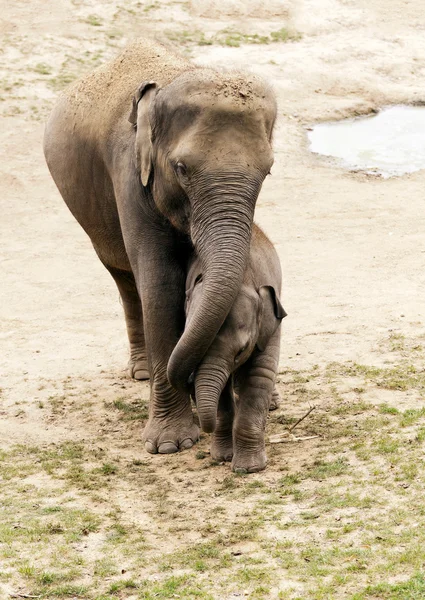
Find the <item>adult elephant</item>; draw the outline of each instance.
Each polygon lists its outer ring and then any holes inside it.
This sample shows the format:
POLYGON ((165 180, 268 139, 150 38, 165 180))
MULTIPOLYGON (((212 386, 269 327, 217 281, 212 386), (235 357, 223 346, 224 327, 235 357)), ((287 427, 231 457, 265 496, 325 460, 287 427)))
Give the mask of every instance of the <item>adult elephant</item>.
POLYGON ((271 139, 276 113, 275 99, 269 87, 256 76, 197 68, 154 42, 143 40, 132 44, 116 59, 75 83, 61 95, 47 123, 44 144, 46 160, 53 178, 71 212, 89 236, 100 259, 115 279, 123 301, 131 352, 131 367, 135 377, 144 378, 147 365, 151 382, 150 418, 142 434, 148 452, 170 453, 193 445, 200 433, 193 419, 187 386, 189 377, 207 350, 227 315, 240 287, 248 256, 255 203, 263 181, 273 162, 271 139), (185 264, 193 245, 200 258, 204 276, 203 297, 184 334, 185 264))

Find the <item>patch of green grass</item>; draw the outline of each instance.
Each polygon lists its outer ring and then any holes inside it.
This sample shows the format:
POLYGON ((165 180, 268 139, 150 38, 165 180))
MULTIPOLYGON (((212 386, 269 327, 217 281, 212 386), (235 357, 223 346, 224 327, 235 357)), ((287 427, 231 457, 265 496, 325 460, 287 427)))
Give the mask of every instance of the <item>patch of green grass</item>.
POLYGON ((221 545, 226 546, 237 544, 244 541, 255 541, 258 539, 259 529, 264 523, 263 518, 252 516, 254 517, 249 517, 237 523, 233 523, 225 534, 221 534, 216 537, 216 542, 221 545))
MULTIPOLYGON (((148 417, 148 408, 146 402, 139 400, 132 400, 130 401, 126 398, 118 398, 112 402, 112 406, 123 413, 125 420, 146 420, 148 417)), ((111 405, 107 404, 106 406, 108 407, 111 405)))
POLYGON ((145 580, 141 582, 139 596, 143 600, 169 600, 172 598, 181 598, 187 600, 197 599, 208 600, 214 600, 214 596, 205 591, 201 585, 191 577, 186 575, 173 576, 159 582, 145 580))
POLYGON ((235 31, 227 30, 223 30, 219 35, 219 44, 232 47, 240 47, 241 44, 268 44, 270 40, 269 36, 263 36, 256 34, 243 34, 235 31))
POLYGON ((169 30, 166 34, 170 40, 177 42, 181 45, 190 44, 194 44, 202 46, 215 44, 225 46, 238 47, 242 44, 268 44, 278 42, 298 41, 301 37, 300 33, 292 32, 284 27, 267 35, 262 35, 254 33, 250 34, 243 33, 230 29, 224 29, 212 36, 208 37, 202 32, 198 30, 190 31, 186 30, 178 32, 169 30))
POLYGON ((48 599, 53 598, 85 598, 89 590, 88 586, 69 584, 53 588, 44 588, 36 589, 34 595, 37 597, 44 597, 48 599))
POLYGON ((100 472, 104 475, 113 475, 117 473, 118 469, 119 468, 115 465, 110 463, 104 463, 100 469, 100 472))
POLYGON ((92 469, 86 468, 81 464, 71 464, 66 470, 62 477, 65 480, 71 485, 83 490, 95 490, 105 486, 108 484, 108 480, 102 475, 105 475, 102 467, 92 469))
POLYGON ((342 401, 339 397, 338 402, 331 410, 329 414, 336 415, 343 415, 356 414, 364 412, 371 409, 372 405, 364 400, 356 401, 342 401))
POLYGON ((103 19, 97 15, 93 14, 92 14, 88 16, 85 21, 86 23, 92 26, 96 26, 97 27, 102 25, 103 23, 103 19))
POLYGON ((208 39, 203 32, 197 30, 191 31, 184 30, 179 32, 177 31, 167 31, 165 32, 167 36, 170 40, 178 43, 179 45, 194 44, 202 46, 205 45, 211 45, 214 43, 212 39, 208 39))
POLYGON ((403 334, 397 333, 391 333, 389 337, 390 346, 392 351, 401 351, 405 349, 405 337, 403 334))
POLYGON ((416 423, 420 420, 425 418, 425 406, 417 409, 408 409, 404 411, 401 415, 400 421, 400 425, 403 427, 410 426, 416 423))
POLYGON ((162 563, 161 570, 165 571, 174 569, 178 566, 191 569, 202 572, 213 570, 222 569, 230 566, 232 562, 229 552, 224 552, 222 548, 213 542, 209 542, 196 545, 188 548, 183 552, 179 551, 167 556, 167 560, 162 563))
POLYGON ((145 5, 143 9, 144 12, 149 12, 156 9, 160 8, 161 6, 159 2, 155 1, 155 2, 145 5))
MULTIPOLYGON (((351 508, 364 509, 369 509, 379 503, 379 498, 365 494, 359 489, 354 489, 349 491, 325 488, 317 489, 315 503, 321 510, 321 512, 325 511, 329 512, 335 509, 351 508)), ((320 516, 320 513, 315 512, 315 514, 320 516)))
POLYGON ((390 406, 387 405, 387 404, 383 404, 379 406, 379 412, 382 414, 390 414, 394 415, 399 413, 399 411, 397 408, 390 406))
POLYGON ((75 80, 77 76, 73 73, 63 72, 65 73, 59 73, 57 76, 53 77, 49 80, 48 85, 52 90, 57 92, 62 90, 75 80))
POLYGON ((398 439, 387 434, 384 436, 374 440, 373 445, 377 452, 381 454, 393 454, 398 452, 402 441, 398 439))
POLYGON ((29 564, 30 563, 25 563, 18 567, 18 569, 19 573, 24 577, 30 579, 34 578, 36 574, 36 570, 34 566, 29 564))
POLYGON ((256 568, 243 566, 243 567, 237 570, 236 579, 239 582, 243 584, 248 584, 253 582, 270 583, 271 579, 270 571, 263 568, 256 568))
POLYGON ((355 363, 342 364, 332 363, 327 367, 327 373, 330 378, 336 375, 354 377, 363 377, 366 381, 370 381, 379 387, 391 390, 396 390, 405 391, 411 389, 415 389, 420 390, 422 394, 425 394, 425 371, 405 361, 401 362, 391 367, 378 367, 363 365, 355 363))
POLYGON ((234 490, 240 485, 238 481, 238 478, 236 474, 230 474, 224 478, 221 484, 221 488, 223 491, 234 490))
POLYGON ((227 29, 223 30, 216 35, 216 41, 222 45, 238 47, 242 44, 267 44, 277 42, 297 41, 301 38, 300 34, 292 32, 285 28, 281 28, 280 30, 274 31, 268 35, 250 34, 245 34, 227 29))
POLYGON ((383 600, 422 600, 425 596, 425 578, 422 573, 418 573, 407 580, 395 584, 383 583, 368 586, 364 591, 353 595, 351 600, 364 600, 369 598, 383 600))
POLYGON ((52 71, 52 67, 45 63, 38 63, 34 68, 33 70, 37 73, 44 75, 48 75, 51 74, 52 71))
POLYGON ((118 573, 118 569, 115 563, 108 557, 104 557, 95 561, 94 570, 94 575, 102 577, 106 577, 115 575, 118 573))
POLYGON ((419 443, 421 443, 425 441, 425 427, 421 427, 417 430, 416 435, 416 441, 419 443))
POLYGON ((123 580, 120 580, 116 581, 110 585, 108 592, 111 594, 118 594, 118 593, 123 591, 124 590, 133 590, 138 588, 140 586, 132 579, 127 579, 123 580))
POLYGON ((310 469, 303 475, 306 477, 317 480, 321 480, 325 479, 329 477, 337 477, 347 472, 349 468, 349 463, 345 457, 339 457, 334 460, 330 461, 325 461, 319 460, 315 461, 310 469))

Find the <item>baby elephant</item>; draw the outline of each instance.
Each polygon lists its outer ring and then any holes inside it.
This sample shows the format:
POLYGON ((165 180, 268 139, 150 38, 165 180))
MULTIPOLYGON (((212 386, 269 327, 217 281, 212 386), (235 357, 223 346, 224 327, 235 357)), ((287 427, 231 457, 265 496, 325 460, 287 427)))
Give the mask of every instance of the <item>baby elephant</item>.
MULTIPOLYGON (((287 315, 279 301, 281 286, 281 271, 278 256, 271 242, 258 226, 254 224, 248 265, 240 291, 225 321, 194 375, 195 398, 201 427, 205 432, 213 432, 211 451, 212 458, 219 461, 232 461, 232 470, 240 472, 255 472, 264 469, 267 463, 265 448, 265 428, 268 411, 278 395, 274 388, 279 356, 281 319, 287 315)), ((186 288, 186 324, 190 321, 202 296, 202 270, 200 260, 194 255, 189 265, 186 288)))

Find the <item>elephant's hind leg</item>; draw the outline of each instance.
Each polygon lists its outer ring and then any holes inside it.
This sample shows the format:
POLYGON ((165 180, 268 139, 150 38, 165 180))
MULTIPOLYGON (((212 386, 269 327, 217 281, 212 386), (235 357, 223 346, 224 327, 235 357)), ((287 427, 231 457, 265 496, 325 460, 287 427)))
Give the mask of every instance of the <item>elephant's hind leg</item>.
POLYGON ((273 411, 278 409, 280 405, 281 401, 281 398, 279 393, 275 385, 271 398, 269 407, 269 411, 273 411))
POLYGON ((114 279, 118 288, 122 300, 126 321, 127 331, 130 347, 130 359, 128 365, 129 376, 138 380, 148 380, 149 376, 143 324, 142 306, 133 275, 131 272, 118 269, 105 265, 108 270, 114 279))

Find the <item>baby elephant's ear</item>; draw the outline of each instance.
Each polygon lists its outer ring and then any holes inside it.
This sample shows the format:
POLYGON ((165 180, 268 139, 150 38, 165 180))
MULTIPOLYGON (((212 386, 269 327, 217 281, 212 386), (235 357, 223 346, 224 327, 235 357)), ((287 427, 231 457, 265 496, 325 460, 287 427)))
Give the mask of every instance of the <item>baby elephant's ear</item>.
POLYGON ((280 302, 275 289, 271 286, 261 286, 259 290, 260 301, 259 318, 259 333, 256 345, 260 351, 264 351, 271 337, 279 326, 283 318, 287 315, 280 302))

